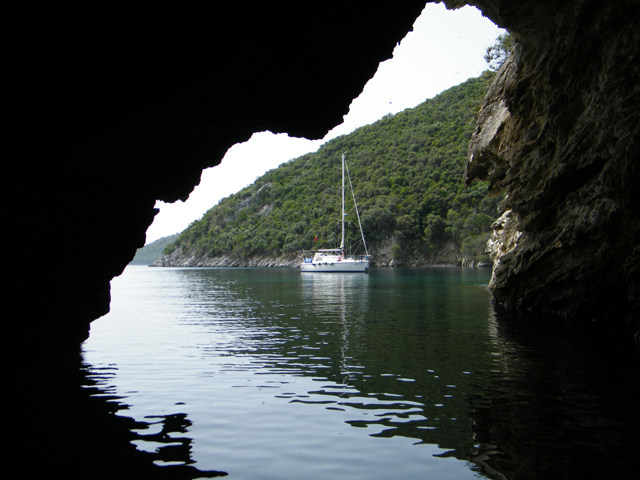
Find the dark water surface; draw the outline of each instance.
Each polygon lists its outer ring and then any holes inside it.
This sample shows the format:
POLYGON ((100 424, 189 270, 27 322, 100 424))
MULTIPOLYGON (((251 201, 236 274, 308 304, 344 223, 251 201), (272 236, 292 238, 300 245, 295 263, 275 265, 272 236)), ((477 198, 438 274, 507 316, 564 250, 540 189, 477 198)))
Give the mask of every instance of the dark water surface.
POLYGON ((95 397, 104 397, 127 422, 137 451, 147 452, 157 467, 188 466, 204 471, 221 471, 236 479, 342 479, 591 478, 634 478, 638 440, 638 359, 634 351, 620 346, 605 332, 536 319, 495 318, 487 289, 489 269, 432 268, 418 269, 373 269, 370 274, 301 274, 295 269, 166 269, 130 267, 112 282, 112 312, 92 324, 91 336, 82 347, 88 388, 95 397))

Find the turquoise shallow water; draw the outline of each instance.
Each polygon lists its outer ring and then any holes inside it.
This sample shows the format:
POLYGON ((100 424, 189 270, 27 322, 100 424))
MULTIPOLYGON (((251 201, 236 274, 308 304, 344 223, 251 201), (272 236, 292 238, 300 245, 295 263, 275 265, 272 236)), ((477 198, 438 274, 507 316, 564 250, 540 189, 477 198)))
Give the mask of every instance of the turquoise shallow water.
MULTIPOLYGON (((555 478, 580 478, 589 471, 599 473, 576 453, 625 458, 627 426, 638 419, 630 413, 638 392, 631 388, 607 398, 608 378, 600 370, 620 367, 621 358, 610 366, 595 365, 593 375, 584 376, 584 366, 594 359, 587 354, 591 340, 579 338, 569 349, 566 328, 547 333, 547 343, 542 332, 513 320, 505 325, 494 315, 486 288, 489 269, 432 268, 416 269, 373 269, 370 274, 301 274, 297 269, 166 269, 130 267, 112 282, 112 312, 92 324, 91 336, 82 347, 88 378, 121 407, 117 414, 136 419, 134 446, 153 455, 156 465, 192 465, 199 469, 223 471, 237 479, 416 478, 462 479, 488 475, 497 478, 555 478)), ((626 382, 634 367, 614 381, 626 382)))

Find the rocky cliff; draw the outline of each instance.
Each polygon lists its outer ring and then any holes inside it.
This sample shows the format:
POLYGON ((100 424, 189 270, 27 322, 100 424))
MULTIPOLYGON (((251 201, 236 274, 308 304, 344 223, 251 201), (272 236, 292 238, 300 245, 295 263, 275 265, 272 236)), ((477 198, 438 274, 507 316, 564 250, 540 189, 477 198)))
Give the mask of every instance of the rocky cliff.
MULTIPOLYGON (((495 264, 490 288, 498 305, 596 321, 623 322, 638 336, 640 303, 640 203, 634 190, 639 181, 640 113, 636 105, 640 93, 639 70, 640 19, 638 2, 625 1, 615 2, 575 1, 533 9, 527 22, 506 20, 514 12, 505 12, 505 22, 519 42, 515 52, 499 73, 484 102, 468 154, 466 182, 481 179, 491 180, 491 191, 508 193, 502 205, 504 215, 494 225, 494 235, 489 245, 495 264)), ((524 2, 532 9, 535 2, 524 2)))

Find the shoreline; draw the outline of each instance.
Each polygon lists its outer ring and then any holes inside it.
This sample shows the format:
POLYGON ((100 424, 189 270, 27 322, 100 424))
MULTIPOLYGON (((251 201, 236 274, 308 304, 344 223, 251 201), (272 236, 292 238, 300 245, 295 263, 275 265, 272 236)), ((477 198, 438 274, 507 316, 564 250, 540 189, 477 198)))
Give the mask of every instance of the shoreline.
MULTIPOLYGON (((166 257, 162 257, 147 267, 168 268, 298 268, 300 264, 299 260, 265 258, 253 259, 233 259, 228 257, 202 258, 177 258, 171 259, 166 257)), ((414 260, 405 262, 393 260, 389 262, 372 263, 370 268, 409 268, 432 267, 490 268, 494 265, 490 262, 463 258, 456 262, 442 262, 434 263, 426 261, 418 261, 414 260)))

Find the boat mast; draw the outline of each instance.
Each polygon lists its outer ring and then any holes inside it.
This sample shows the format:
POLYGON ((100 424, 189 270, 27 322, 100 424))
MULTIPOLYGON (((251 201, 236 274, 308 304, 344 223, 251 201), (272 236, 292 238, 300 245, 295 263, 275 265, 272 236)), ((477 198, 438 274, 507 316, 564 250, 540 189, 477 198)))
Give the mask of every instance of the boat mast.
POLYGON ((341 218, 342 224, 342 231, 341 244, 340 249, 344 255, 345 235, 345 220, 344 222, 345 216, 345 177, 344 173, 345 169, 345 155, 343 152, 342 157, 342 220, 341 218))

